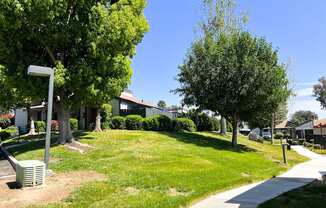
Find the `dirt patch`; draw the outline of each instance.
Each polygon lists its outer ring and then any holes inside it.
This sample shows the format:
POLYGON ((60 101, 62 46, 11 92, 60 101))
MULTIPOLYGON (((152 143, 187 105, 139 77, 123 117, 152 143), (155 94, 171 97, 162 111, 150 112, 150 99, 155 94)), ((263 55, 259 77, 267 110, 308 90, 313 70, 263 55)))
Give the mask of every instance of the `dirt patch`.
POLYGON ((124 190, 130 195, 136 195, 140 192, 139 189, 138 189, 134 187, 128 187, 124 190))
POLYGON ((243 177, 250 177, 251 175, 245 172, 242 172, 241 175, 243 177))
POLYGON ((81 152, 79 153, 83 154, 87 151, 94 148, 94 147, 91 146, 87 144, 83 144, 77 141, 73 141, 72 143, 68 144, 65 145, 66 148, 71 150, 81 152))
POLYGON ((93 171, 79 171, 77 172, 73 172, 58 174, 46 178, 46 184, 42 186, 32 188, 16 189, 15 181, 9 180, 0 180, 0 208, 5 208, 10 207, 21 208, 26 207, 30 205, 37 204, 46 204, 60 201, 65 198, 69 196, 74 190, 82 185, 82 184, 93 181, 100 181, 105 179, 105 175, 103 175, 93 171))
POLYGON ((168 191, 168 195, 171 196, 175 196, 173 197, 178 196, 187 196, 191 194, 190 192, 185 192, 179 191, 175 188, 170 188, 168 191))

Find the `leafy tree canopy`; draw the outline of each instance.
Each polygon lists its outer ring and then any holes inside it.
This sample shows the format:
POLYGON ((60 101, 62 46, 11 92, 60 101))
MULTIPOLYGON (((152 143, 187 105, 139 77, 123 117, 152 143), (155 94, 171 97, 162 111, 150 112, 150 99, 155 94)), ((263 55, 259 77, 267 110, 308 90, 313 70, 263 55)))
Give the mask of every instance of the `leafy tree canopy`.
POLYGON ((325 110, 326 106, 326 81, 325 77, 321 77, 318 84, 314 85, 313 89, 314 95, 315 96, 317 101, 319 101, 323 109, 324 108, 325 110))
MULTIPOLYGON (((146 0, 120 0, 114 4, 107 0, 26 0, 22 1, 10 0, 0 0, 0 63, 5 67, 4 71, 11 86, 20 90, 27 97, 36 95, 41 99, 46 96, 47 88, 47 80, 26 75, 26 70, 29 65, 49 66, 55 68, 55 86, 56 106, 59 114, 60 123, 69 125, 69 110, 78 107, 83 104, 91 104, 100 106, 111 99, 114 95, 118 95, 128 86, 132 74, 131 59, 135 54, 135 47, 142 39, 144 34, 149 28, 143 12, 146 5, 146 0)), ((64 137, 71 137, 70 133, 59 136, 65 141, 64 137)), ((60 133, 62 130, 64 126, 60 126, 60 133)))
MULTIPOLYGON (((253 128, 257 127, 262 128, 271 127, 272 123, 272 120, 273 112, 268 111, 264 112, 262 112, 264 111, 255 113, 252 119, 248 121, 250 127, 253 128)), ((274 126, 281 123, 285 120, 287 119, 288 108, 287 107, 287 102, 283 103, 279 103, 281 104, 279 105, 274 113, 274 126)))
POLYGON ((287 74, 283 65, 278 63, 278 54, 265 39, 252 36, 249 32, 243 32, 239 31, 228 35, 221 34, 217 41, 208 34, 202 39, 194 42, 183 65, 180 66, 180 72, 178 76, 178 80, 182 86, 175 91, 184 97, 183 101, 187 104, 199 106, 204 109, 208 109, 214 112, 218 112, 229 121, 233 124, 233 144, 236 145, 236 128, 240 120, 247 121, 252 119, 257 112, 264 112, 268 111, 272 112, 278 107, 279 103, 284 103, 287 99, 289 95, 287 74))
POLYGON ((160 100, 157 105, 158 107, 162 108, 166 108, 167 106, 165 101, 161 100, 160 100))
POLYGON ((305 111, 301 110, 294 113, 291 117, 290 122, 293 127, 295 127, 307 121, 318 119, 318 115, 315 113, 311 111, 305 111))

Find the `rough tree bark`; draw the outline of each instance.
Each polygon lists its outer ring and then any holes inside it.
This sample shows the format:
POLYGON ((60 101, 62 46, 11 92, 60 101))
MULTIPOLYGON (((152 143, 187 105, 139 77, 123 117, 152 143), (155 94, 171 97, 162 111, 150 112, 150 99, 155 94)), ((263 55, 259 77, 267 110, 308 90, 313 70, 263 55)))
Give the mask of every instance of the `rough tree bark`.
POLYGON ((273 145, 274 143, 274 125, 275 121, 274 123, 275 117, 275 113, 272 113, 272 117, 271 128, 271 139, 273 145))
POLYGON ((28 135, 36 135, 35 127, 35 123, 33 117, 34 116, 30 116, 30 129, 28 135))
MULTIPOLYGON (((28 135, 36 135, 35 127, 35 123, 32 115, 31 114, 29 118, 30 120, 30 127, 28 135)), ((27 110, 27 114, 30 114, 30 105, 28 105, 26 106, 27 110)))
POLYGON ((73 137, 70 124, 70 114, 69 110, 65 109, 62 103, 59 101, 60 102, 56 103, 56 107, 59 125, 59 134, 58 143, 60 144, 64 144, 73 142, 73 137))
POLYGON ((232 126, 232 145, 233 147, 237 146, 238 142, 237 140, 238 132, 238 118, 235 114, 233 117, 232 126))
POLYGON ((223 117, 221 117, 220 124, 220 134, 221 134, 225 135, 227 130, 226 129, 226 119, 223 117))
POLYGON ((94 131, 97 132, 102 132, 101 125, 101 119, 100 110, 98 107, 96 110, 96 116, 97 114, 96 118, 95 127, 94 131))

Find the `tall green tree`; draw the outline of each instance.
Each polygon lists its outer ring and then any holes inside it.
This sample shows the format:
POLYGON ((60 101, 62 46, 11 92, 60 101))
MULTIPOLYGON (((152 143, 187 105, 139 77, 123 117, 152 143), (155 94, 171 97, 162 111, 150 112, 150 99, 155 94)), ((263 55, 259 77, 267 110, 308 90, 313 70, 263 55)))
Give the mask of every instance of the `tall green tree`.
MULTIPOLYGON (((200 23, 201 29, 203 34, 211 37, 216 40, 218 40, 222 34, 227 35, 241 30, 248 21, 248 16, 244 14, 240 14, 236 12, 236 4, 235 0, 203 0, 204 4, 204 12, 206 16, 203 22, 200 23)), ((226 134, 227 130, 227 123, 225 118, 221 116, 220 125, 220 134, 226 134)))
POLYGON ((1 0, 0 5, 0 63, 5 67, 4 71, 12 87, 20 90, 26 97, 35 94, 42 99, 46 97, 47 83, 45 79, 26 76, 26 70, 29 64, 53 67, 55 71, 55 97, 54 106, 57 113, 60 127, 59 143, 71 142, 73 138, 71 133, 69 120, 71 111, 83 105, 91 105, 99 107, 110 100, 114 95, 118 96, 129 84, 132 73, 131 60, 135 53, 135 47, 142 39, 144 34, 149 29, 147 21, 143 13, 147 0, 122 0, 118 1, 100 0, 28 0, 21 1, 10 0, 1 0))
POLYGON ((274 126, 281 123, 285 120, 287 119, 288 110, 287 103, 287 102, 283 103, 280 103, 275 112, 259 112, 255 113, 255 116, 253 116, 253 119, 248 121, 249 126, 253 128, 256 127, 262 128, 271 127, 272 123, 274 126))
POLYGON ((295 127, 307 121, 309 121, 313 120, 318 119, 318 115, 315 113, 311 111, 307 111, 302 110, 295 112, 291 117, 290 121, 290 125, 294 127, 295 127))
POLYGON ((322 108, 325 109, 326 109, 326 79, 325 77, 321 77, 318 81, 319 81, 319 83, 313 86, 313 89, 314 97, 316 97, 316 100, 320 102, 322 108))
POLYGON ((163 109, 167 107, 166 102, 162 100, 160 100, 157 105, 158 107, 163 108, 163 109))
POLYGON ((202 39, 194 42, 184 62, 180 67, 180 72, 178 76, 180 87, 175 91, 184 97, 183 101, 188 104, 192 104, 215 112, 217 111, 231 123, 233 128, 232 144, 236 146, 237 142, 238 125, 240 120, 245 121, 251 120, 257 112, 264 112, 268 111, 272 112, 277 108, 279 104, 286 101, 290 93, 288 89, 288 81, 286 71, 283 65, 278 62, 278 53, 265 39, 252 36, 249 32, 240 32, 242 31, 226 35, 222 35, 217 39, 213 38, 208 34, 202 39))

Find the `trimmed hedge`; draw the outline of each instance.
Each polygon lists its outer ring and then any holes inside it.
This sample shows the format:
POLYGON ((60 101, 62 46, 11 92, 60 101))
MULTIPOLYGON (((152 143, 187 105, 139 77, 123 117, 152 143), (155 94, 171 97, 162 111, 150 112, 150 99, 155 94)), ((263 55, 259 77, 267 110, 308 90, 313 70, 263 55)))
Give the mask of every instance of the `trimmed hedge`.
POLYGON ((284 138, 284 137, 283 133, 279 132, 278 132, 274 135, 274 139, 280 140, 284 138))
POLYGON ((196 127, 194 122, 190 119, 184 118, 178 118, 174 120, 174 130, 177 131, 189 131, 191 132, 196 131, 196 127))
POLYGON ((126 123, 126 129, 131 130, 141 130, 142 128, 143 121, 143 117, 142 117, 138 115, 128 115, 126 118, 125 125, 126 123))
POLYGON ((159 116, 151 116, 153 117, 144 118, 143 121, 143 126, 144 130, 151 131, 156 131, 160 130, 160 127, 159 116))
POLYGON ((5 130, 1 130, 3 131, 0 131, 0 140, 3 141, 4 141, 10 138, 11 137, 11 133, 5 130))
POLYGON ((70 120, 70 126, 71 130, 76 131, 77 131, 79 127, 78 123, 78 119, 72 118, 70 118, 69 122, 70 120))
POLYGON ((111 124, 110 124, 112 129, 125 129, 125 123, 126 119, 124 117, 120 116, 115 116, 114 117, 113 116, 111 120, 111 124))
POLYGON ((46 128, 46 124, 45 121, 35 121, 35 127, 36 131, 40 133, 41 132, 45 132, 46 128))
POLYGON ((0 128, 5 128, 9 126, 10 126, 11 122, 12 121, 8 118, 0 118, 0 128))
POLYGON ((143 119, 143 126, 144 130, 159 131, 169 131, 173 129, 172 126, 172 121, 168 116, 162 115, 157 115, 153 116, 143 119))
POLYGON ((168 131, 172 130, 173 124, 172 120, 167 116, 165 115, 160 115, 158 116, 159 126, 159 130, 162 131, 168 131))

